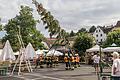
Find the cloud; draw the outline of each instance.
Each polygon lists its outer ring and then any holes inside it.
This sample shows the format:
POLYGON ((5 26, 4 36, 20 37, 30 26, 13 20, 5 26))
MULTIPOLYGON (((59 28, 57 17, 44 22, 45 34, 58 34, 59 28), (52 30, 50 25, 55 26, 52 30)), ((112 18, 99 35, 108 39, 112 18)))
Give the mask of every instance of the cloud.
MULTIPOLYGON (((57 20, 59 20, 61 27, 68 31, 73 30, 77 31, 78 30, 82 27, 83 27, 87 28, 88 26, 95 25, 108 25, 115 24, 118 19, 119 21, 120 17, 120 10, 119 12, 120 4, 119 6, 120 0, 73 0, 75 1, 71 0, 36 0, 43 4, 43 6, 53 14, 57 20)), ((1 21, 5 22, 9 19, 14 17, 19 13, 20 5, 26 5, 32 7, 34 10, 33 14, 36 19, 39 19, 40 17, 37 13, 34 4, 32 4, 32 0, 11 0, 13 1, 5 0, 0 0, 0 16, 3 20, 1 21)), ((37 27, 43 34, 48 35, 41 22, 37 27)))

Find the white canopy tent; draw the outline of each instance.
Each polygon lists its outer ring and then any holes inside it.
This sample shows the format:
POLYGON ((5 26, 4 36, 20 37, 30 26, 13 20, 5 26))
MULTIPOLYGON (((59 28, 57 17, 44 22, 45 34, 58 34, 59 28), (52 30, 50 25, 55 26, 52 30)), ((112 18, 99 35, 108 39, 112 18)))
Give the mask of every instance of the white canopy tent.
POLYGON ((60 56, 64 54, 60 52, 53 49, 54 50, 50 50, 47 54, 46 56, 60 56))
POLYGON ((114 43, 110 46, 114 47, 112 46, 116 47, 118 46, 114 43))
MULTIPOLYGON (((91 48, 86 50, 86 52, 97 52, 98 51, 99 53, 100 49, 100 46, 98 45, 96 45, 91 48)), ((101 48, 101 51, 103 51, 103 48, 101 48)))
POLYGON ((120 52, 120 47, 106 47, 108 48, 104 48, 103 51, 104 52, 112 52, 117 51, 115 52, 120 52))
POLYGON ((13 53, 15 55, 19 55, 21 53, 18 51, 13 53))
POLYGON ((37 55, 39 55, 43 54, 39 48, 37 51, 35 51, 37 55))
POLYGON ((37 57, 37 55, 31 43, 29 43, 26 48, 25 51, 25 55, 26 59, 35 59, 33 58, 37 57))
POLYGON ((13 51, 10 44, 8 40, 7 40, 4 47, 2 51, 2 54, 0 56, 0 60, 3 61, 10 61, 15 60, 15 55, 14 57, 13 51))
POLYGON ((117 51, 115 52, 120 52, 120 47, 116 47, 118 46, 114 43, 109 47, 107 47, 103 49, 103 52, 112 52, 117 51))

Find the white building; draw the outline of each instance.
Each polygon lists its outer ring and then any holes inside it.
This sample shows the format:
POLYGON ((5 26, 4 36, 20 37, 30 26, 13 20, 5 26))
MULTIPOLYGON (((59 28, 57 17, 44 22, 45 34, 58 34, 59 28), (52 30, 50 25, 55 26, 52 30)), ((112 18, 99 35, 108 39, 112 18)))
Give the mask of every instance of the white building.
POLYGON ((94 37, 96 41, 96 43, 103 42, 105 41, 107 37, 106 34, 105 32, 104 34, 104 29, 101 27, 97 27, 94 33, 93 34, 94 37))

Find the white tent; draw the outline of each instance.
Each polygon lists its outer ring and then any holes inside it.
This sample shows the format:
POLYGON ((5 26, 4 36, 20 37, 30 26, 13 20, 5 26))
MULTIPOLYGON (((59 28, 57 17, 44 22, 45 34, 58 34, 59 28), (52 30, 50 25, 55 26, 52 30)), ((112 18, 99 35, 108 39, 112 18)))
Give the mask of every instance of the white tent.
POLYGON ((117 46, 114 42, 111 46, 117 47, 117 46))
POLYGON ((43 54, 39 48, 37 51, 35 51, 37 55, 39 55, 43 54))
POLYGON ((19 51, 15 52, 13 54, 15 55, 19 55, 19 51))
POLYGON ((54 50, 50 50, 47 54, 46 56, 60 56, 64 54, 60 52, 53 49, 54 50))
POLYGON ((117 46, 114 42, 111 46, 103 49, 103 52, 112 52, 117 51, 115 52, 120 52, 120 47, 117 47, 117 46))
MULTIPOLYGON (((86 52, 95 52, 100 51, 100 46, 98 45, 96 45, 91 48, 86 50, 86 52)), ((103 51, 103 48, 101 48, 101 51, 103 51)))
POLYGON ((34 49, 31 43, 29 43, 26 48, 25 51, 25 55, 26 59, 34 59, 32 58, 37 57, 37 54, 36 54, 34 49))
POLYGON ((117 51, 115 52, 120 52, 120 47, 106 47, 108 48, 104 48, 103 51, 104 52, 112 52, 117 51))
POLYGON ((55 51, 54 55, 57 56, 62 56, 64 54, 58 51, 55 51))
POLYGON ((37 49, 39 50, 35 51, 38 56, 42 55, 45 56, 48 52, 48 50, 43 50, 37 49))
POLYGON ((4 47, 1 55, 0 56, 0 60, 3 61, 10 60, 8 61, 15 60, 15 55, 14 57, 13 51, 10 44, 8 40, 7 40, 4 47))

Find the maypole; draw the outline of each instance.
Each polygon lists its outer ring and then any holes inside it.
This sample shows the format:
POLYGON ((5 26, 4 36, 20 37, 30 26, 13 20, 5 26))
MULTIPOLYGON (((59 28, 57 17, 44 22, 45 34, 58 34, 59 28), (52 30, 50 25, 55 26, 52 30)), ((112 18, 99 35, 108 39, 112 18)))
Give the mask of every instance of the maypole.
POLYGON ((42 23, 47 25, 45 28, 46 30, 47 28, 50 33, 50 35, 57 35, 56 39, 57 39, 50 48, 51 49, 54 45, 54 44, 58 43, 56 44, 60 44, 64 43, 64 46, 71 48, 70 47, 68 38, 67 33, 64 29, 61 29, 61 28, 58 21, 53 17, 54 16, 50 14, 50 12, 45 9, 42 4, 37 2, 36 0, 31 0, 34 2, 32 2, 35 6, 39 15, 43 18, 40 19, 44 22, 42 23), (57 25, 54 25, 54 21, 56 24, 57 25))

